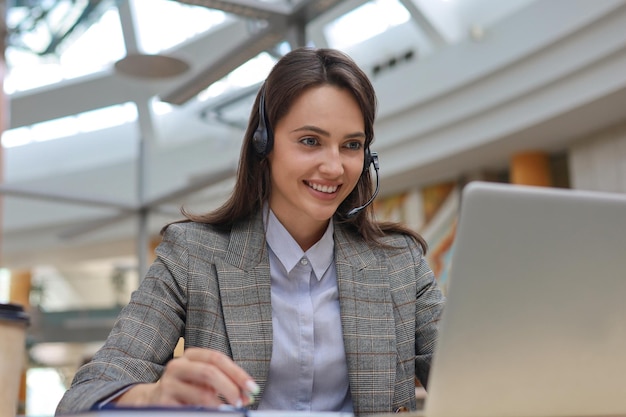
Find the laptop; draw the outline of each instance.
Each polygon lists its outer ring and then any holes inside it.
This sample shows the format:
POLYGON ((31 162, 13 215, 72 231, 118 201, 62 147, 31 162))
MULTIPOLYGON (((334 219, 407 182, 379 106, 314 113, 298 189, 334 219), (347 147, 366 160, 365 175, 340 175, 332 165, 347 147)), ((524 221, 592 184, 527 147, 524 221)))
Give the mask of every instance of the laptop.
POLYGON ((495 183, 473 182, 465 186, 462 193, 458 226, 451 259, 447 304, 441 322, 440 337, 436 346, 423 413, 428 417, 529 417, 626 415, 626 195, 495 183))

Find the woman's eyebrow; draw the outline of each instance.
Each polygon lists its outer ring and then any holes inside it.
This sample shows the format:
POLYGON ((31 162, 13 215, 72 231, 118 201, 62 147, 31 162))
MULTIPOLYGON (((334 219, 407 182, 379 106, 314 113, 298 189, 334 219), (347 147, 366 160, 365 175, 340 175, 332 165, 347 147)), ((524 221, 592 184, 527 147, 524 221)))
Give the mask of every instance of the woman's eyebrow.
POLYGON ((325 136, 330 136, 329 132, 316 126, 309 125, 305 125, 295 129, 291 132, 310 131, 312 131, 318 134, 325 136))
MULTIPOLYGON (((312 131, 320 135, 325 136, 330 136, 330 132, 327 131, 316 126, 309 125, 305 125, 305 126, 300 127, 293 130, 292 132, 307 131, 312 131)), ((346 138, 365 138, 365 135, 366 136, 364 132, 356 132, 345 135, 346 138)))

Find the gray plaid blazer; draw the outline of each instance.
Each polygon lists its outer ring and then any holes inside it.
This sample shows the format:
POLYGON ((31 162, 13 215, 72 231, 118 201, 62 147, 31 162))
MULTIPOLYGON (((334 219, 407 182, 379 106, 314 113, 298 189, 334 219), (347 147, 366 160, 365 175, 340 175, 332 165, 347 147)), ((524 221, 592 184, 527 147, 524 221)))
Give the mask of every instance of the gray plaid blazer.
MULTIPOLYGON (((64 414, 86 410, 130 384, 158 380, 180 337, 184 335, 185 345, 219 350, 230 356, 258 382, 262 394, 267 378, 272 348, 272 315, 270 289, 270 270, 262 220, 259 213, 255 218, 235 225, 230 232, 218 231, 210 225, 194 223, 179 223, 168 227, 156 252, 157 258, 123 310, 103 347, 95 354, 91 362, 80 369, 58 406, 56 414, 64 414)), ((337 222, 335 228, 335 256, 342 325, 352 398, 356 414, 390 412, 405 407, 410 410, 416 409, 414 377, 426 384, 440 316, 444 299, 419 247, 408 237, 400 234, 387 236, 384 242, 402 249, 390 249, 369 245, 337 222)))

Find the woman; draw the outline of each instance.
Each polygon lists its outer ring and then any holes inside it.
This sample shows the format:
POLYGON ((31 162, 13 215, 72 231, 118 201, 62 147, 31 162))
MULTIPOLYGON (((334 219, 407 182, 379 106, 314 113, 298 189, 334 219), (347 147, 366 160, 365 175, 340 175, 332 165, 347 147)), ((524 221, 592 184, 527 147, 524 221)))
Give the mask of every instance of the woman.
POLYGON ((157 258, 124 310, 102 349, 78 373, 58 407, 57 414, 79 411, 108 404, 118 406, 187 405, 213 407, 224 403, 248 408, 354 412, 360 414, 416 409, 415 377, 425 386, 444 299, 424 258, 425 243, 417 234, 397 224, 374 222, 371 207, 365 203, 372 198, 372 183, 369 171, 376 100, 371 82, 349 57, 335 50, 301 48, 288 53, 274 67, 258 95, 244 139, 237 180, 232 196, 221 208, 205 215, 186 214, 186 220, 165 226, 157 258), (172 360, 173 349, 181 336, 185 339, 185 354, 172 360))

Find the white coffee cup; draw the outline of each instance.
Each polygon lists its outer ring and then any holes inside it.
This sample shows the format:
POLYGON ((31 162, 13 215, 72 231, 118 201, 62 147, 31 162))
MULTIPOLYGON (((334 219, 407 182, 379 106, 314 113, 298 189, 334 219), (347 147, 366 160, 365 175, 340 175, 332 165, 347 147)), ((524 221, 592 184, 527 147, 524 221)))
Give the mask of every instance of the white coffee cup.
POLYGON ((17 412, 19 390, 25 355, 25 349, 26 329, 29 324, 29 317, 21 305, 13 304, 4 304, 0 303, 0 375, 2 379, 0 383, 0 417, 15 417, 17 412))

